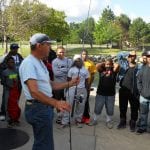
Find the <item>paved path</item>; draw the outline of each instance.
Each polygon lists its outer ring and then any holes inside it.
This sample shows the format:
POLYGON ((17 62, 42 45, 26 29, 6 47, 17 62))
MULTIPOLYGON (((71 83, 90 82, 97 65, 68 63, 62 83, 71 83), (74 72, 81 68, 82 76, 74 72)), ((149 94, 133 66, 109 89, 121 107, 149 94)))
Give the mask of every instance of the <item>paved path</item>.
MULTIPOLYGON (((75 126, 72 126, 72 141, 73 149, 71 150, 150 150, 150 134, 148 133, 141 135, 137 135, 134 133, 130 132, 128 126, 126 129, 122 130, 117 130, 116 127, 119 120, 118 98, 118 94, 116 97, 115 111, 114 120, 114 128, 112 129, 108 129, 105 124, 105 109, 99 120, 99 124, 98 125, 94 127, 90 127, 86 125, 81 129, 79 129, 75 126)), ((69 147, 69 128, 61 129, 60 129, 58 125, 54 123, 54 132, 55 146, 55 150, 70 150, 69 147)), ((32 145, 33 141, 33 136, 31 126, 27 124, 24 118, 24 116, 22 113, 21 120, 21 126, 17 128, 27 132, 30 136, 30 140, 25 145, 21 147, 16 149, 17 150, 31 150, 32 145)), ((90 99, 91 112, 93 112, 94 106, 94 98, 96 93, 94 90, 91 95, 92 95, 90 99)), ((20 105, 23 111, 25 99, 23 95, 23 93, 20 101, 20 105)), ((6 122, 0 122, 0 128, 5 127, 6 127, 6 122)), ((1 96, 2 89, 0 86, 0 94, 1 96)))

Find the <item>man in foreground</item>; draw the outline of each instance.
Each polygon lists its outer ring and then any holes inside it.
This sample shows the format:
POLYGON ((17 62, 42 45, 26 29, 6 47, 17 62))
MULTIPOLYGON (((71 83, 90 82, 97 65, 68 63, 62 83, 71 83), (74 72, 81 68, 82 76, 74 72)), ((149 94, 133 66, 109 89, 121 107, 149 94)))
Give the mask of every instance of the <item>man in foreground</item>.
POLYGON ((59 101, 53 98, 52 97, 52 89, 56 90, 65 88, 76 85, 79 81, 78 80, 80 79, 73 79, 69 82, 61 83, 58 84, 50 81, 49 74, 47 69, 45 65, 43 64, 42 59, 48 56, 49 50, 49 49, 51 42, 48 36, 44 34, 38 33, 34 35, 33 35, 30 40, 31 54, 23 61, 19 69, 20 77, 22 85, 25 95, 26 99, 25 112, 25 116, 28 123, 32 125, 33 130, 34 138, 33 150, 54 150, 53 133, 53 107, 61 111, 70 111, 71 109, 69 104, 65 101, 59 101))

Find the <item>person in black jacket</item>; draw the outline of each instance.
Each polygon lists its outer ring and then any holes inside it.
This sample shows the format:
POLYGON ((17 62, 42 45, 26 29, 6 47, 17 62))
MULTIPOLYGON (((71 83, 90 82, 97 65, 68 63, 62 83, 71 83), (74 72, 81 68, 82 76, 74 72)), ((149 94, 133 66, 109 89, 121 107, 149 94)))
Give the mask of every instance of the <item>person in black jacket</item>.
POLYGON ((130 123, 130 128, 131 132, 135 132, 136 122, 138 118, 139 102, 139 95, 137 87, 137 78, 138 66, 135 61, 136 59, 136 53, 135 51, 131 51, 128 57, 129 67, 126 72, 120 83, 121 88, 119 90, 119 100, 120 118, 120 122, 118 126, 116 127, 119 129, 126 128, 126 116, 128 105, 128 101, 129 101, 131 108, 131 119, 129 125, 130 123))
POLYGON ((0 68, 0 73, 7 68, 7 59, 9 59, 10 57, 14 57, 13 58, 15 62, 15 66, 18 71, 20 65, 23 60, 23 59, 22 55, 18 53, 19 46, 17 45, 19 44, 13 43, 10 45, 10 50, 6 57, 5 57, 3 61, 0 65, 1 69, 0 68))
POLYGON ((138 75, 137 82, 138 89, 140 94, 140 118, 139 127, 137 131, 138 134, 141 134, 147 131, 147 123, 149 110, 150 104, 150 91, 149 93, 150 85, 150 77, 149 79, 150 73, 150 51, 147 51, 146 54, 147 60, 147 64, 142 67, 138 75))
MULTIPOLYGON (((11 57, 13 58, 15 63, 15 67, 17 71, 18 72, 20 64, 22 63, 23 59, 23 57, 18 52, 19 47, 18 44, 14 43, 13 42, 10 46, 10 50, 6 57, 5 57, 3 61, 0 65, 0 76, 1 76, 3 71, 7 68, 7 62, 10 57, 11 57)), ((0 120, 5 120, 6 112, 5 105, 4 90, 3 93, 2 98, 1 109, 0 116, 0 120)))

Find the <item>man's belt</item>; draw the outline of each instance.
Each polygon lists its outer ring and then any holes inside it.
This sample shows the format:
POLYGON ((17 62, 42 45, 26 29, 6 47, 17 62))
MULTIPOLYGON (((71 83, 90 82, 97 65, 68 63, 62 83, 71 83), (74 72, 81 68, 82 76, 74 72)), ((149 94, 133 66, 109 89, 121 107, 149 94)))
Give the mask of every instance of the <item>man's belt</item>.
POLYGON ((31 100, 26 100, 26 104, 29 105, 33 104, 34 103, 40 103, 38 100, 34 99, 29 99, 31 100))

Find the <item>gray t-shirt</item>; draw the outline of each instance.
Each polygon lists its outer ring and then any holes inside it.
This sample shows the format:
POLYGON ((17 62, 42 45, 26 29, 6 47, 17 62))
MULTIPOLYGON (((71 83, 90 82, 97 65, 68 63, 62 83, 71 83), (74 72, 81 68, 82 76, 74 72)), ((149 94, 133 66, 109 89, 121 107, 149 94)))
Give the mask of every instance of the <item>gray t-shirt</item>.
POLYGON ((22 86, 27 100, 34 99, 31 95, 27 86, 25 82, 30 79, 35 79, 37 82, 38 87, 39 91, 43 92, 46 95, 50 97, 52 97, 52 88, 50 82, 49 73, 46 67, 42 61, 43 60, 40 60, 36 58, 32 55, 29 55, 28 57, 24 59, 19 69, 19 72, 22 86))
POLYGON ((54 59, 52 63, 52 67, 54 75, 54 81, 59 82, 65 82, 67 79, 67 75, 70 68, 72 64, 72 60, 65 57, 64 59, 60 59, 58 58, 54 59))
POLYGON ((85 88, 85 80, 89 78, 89 71, 84 67, 83 67, 80 69, 75 66, 73 68, 72 66, 68 73, 68 77, 71 78, 75 78, 79 77, 80 79, 80 81, 78 85, 77 84, 77 88, 85 88))

